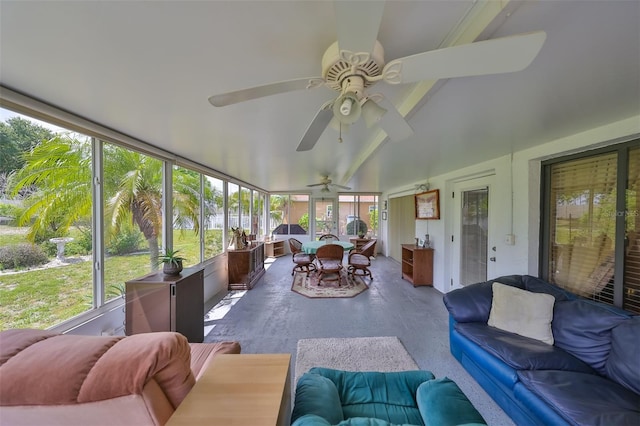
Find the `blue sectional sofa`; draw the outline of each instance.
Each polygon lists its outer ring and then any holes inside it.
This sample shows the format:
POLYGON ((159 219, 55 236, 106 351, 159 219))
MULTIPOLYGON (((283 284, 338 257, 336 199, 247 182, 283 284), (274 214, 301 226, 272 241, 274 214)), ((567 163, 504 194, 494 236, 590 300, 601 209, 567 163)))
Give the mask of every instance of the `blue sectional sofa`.
POLYGON ((535 277, 524 275, 513 275, 471 285, 453 291, 445 295, 444 302, 450 314, 450 348, 453 355, 518 425, 640 425, 640 317, 608 305, 585 299, 535 277), (522 294, 541 293, 552 295, 555 300, 551 299, 553 345, 488 325, 493 305, 494 281, 523 290, 522 294))

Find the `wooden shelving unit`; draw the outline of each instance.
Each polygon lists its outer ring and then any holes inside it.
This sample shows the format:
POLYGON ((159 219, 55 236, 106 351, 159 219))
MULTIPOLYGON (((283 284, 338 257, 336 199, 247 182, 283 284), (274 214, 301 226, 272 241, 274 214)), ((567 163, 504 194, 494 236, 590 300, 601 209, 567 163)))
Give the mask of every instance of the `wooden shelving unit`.
POLYGON ((227 253, 228 257, 228 273, 229 279, 228 290, 250 290, 265 272, 264 265, 264 243, 257 243, 256 245, 240 250, 232 250, 227 253))
POLYGON ((284 239, 279 241, 273 241, 265 242, 265 253, 266 257, 279 257, 285 255, 285 243, 284 239))
POLYGON ((415 244, 402 244, 402 278, 410 282, 415 286, 433 286, 433 249, 416 247, 415 244))

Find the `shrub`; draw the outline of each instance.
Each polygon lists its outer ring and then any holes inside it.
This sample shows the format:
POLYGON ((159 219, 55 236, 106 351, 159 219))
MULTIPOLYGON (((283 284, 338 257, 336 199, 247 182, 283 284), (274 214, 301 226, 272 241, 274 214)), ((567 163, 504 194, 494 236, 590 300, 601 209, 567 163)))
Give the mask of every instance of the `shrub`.
POLYGON ((368 228, 366 224, 366 223, 361 220, 357 219, 355 219, 347 224, 346 229, 347 235, 353 235, 366 234, 368 228))
POLYGON ((0 247, 0 268, 5 269, 16 269, 40 265, 45 263, 49 260, 46 254, 40 246, 25 243, 14 245, 9 245, 0 247))
POLYGON ((14 205, 8 204, 0 203, 0 216, 10 218, 11 220, 10 224, 12 225, 15 224, 15 219, 19 216, 21 211, 20 207, 14 205))
POLYGON ((309 217, 308 213, 304 213, 299 220, 298 223, 307 233, 309 230, 309 217))
POLYGON ((107 249, 107 253, 114 255, 122 255, 132 253, 138 251, 143 238, 140 231, 130 228, 123 228, 120 233, 112 237, 109 242, 107 249))
POLYGON ((79 237, 72 242, 67 245, 68 250, 65 250, 65 253, 76 255, 86 255, 92 252, 92 235, 90 231, 82 231, 79 237))

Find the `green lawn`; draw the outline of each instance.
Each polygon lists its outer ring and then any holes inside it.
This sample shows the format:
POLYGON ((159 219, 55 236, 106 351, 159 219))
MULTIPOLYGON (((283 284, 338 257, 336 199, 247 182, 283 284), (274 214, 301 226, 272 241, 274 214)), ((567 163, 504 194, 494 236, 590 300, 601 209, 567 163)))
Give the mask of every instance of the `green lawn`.
MULTIPOLYGON (((92 308, 92 260, 79 261, 79 257, 69 256, 70 263, 63 266, 37 270, 32 270, 9 274, 0 274, 0 329, 19 328, 23 327, 42 328, 50 327, 92 308)), ((151 263, 148 252, 137 254, 106 257, 104 266, 105 276, 105 284, 108 294, 119 294, 112 286, 123 286, 125 281, 141 276, 149 272, 151 263)), ((188 266, 199 262, 198 237, 191 232, 176 232, 174 245, 187 260, 188 266)), ((26 228, 0 226, 0 246, 21 243, 25 241, 26 228)), ((220 237, 208 234, 207 239, 220 237)), ((221 231, 210 231, 217 234, 221 231)))

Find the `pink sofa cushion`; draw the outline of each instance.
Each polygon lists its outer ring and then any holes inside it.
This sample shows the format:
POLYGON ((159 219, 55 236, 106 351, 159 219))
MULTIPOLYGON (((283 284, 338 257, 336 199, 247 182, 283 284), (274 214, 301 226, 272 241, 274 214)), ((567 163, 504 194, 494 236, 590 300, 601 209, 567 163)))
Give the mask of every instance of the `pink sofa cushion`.
POLYGON ((8 406, 23 405, 49 405, 91 402, 133 394, 140 394, 145 384, 152 378, 156 380, 175 409, 196 382, 190 367, 190 347, 185 337, 177 333, 166 332, 141 334, 125 337, 62 335, 40 330, 9 330, 0 332, 0 405, 8 406))
POLYGON ((191 349, 191 369, 197 381, 200 377, 214 357, 213 354, 241 354, 241 347, 238 342, 230 341, 225 342, 205 343, 190 343, 191 349))

